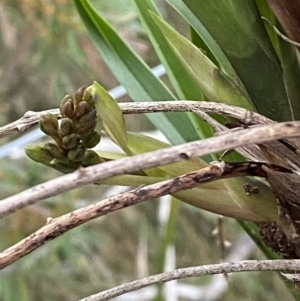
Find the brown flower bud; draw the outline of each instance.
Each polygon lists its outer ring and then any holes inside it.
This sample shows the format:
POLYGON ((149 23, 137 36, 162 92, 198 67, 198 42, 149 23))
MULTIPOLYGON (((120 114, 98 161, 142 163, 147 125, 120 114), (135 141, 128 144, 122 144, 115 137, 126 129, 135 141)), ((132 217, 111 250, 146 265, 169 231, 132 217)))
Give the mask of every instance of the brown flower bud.
POLYGON ((81 117, 77 122, 76 127, 78 131, 79 134, 84 133, 89 132, 87 133, 93 132, 93 131, 96 126, 97 120, 96 115, 97 117, 97 113, 95 109, 92 109, 91 111, 81 117))
POLYGON ((84 115, 77 121, 76 126, 76 130, 80 135, 84 135, 86 137, 91 133, 93 132, 96 126, 97 121, 96 116, 96 111, 97 110, 93 109, 91 111, 84 115))
POLYGON ((74 111, 74 103, 71 101, 66 102, 63 106, 60 106, 60 108, 62 116, 63 117, 71 118, 72 119, 74 111))
POLYGON ((89 122, 84 123, 80 124, 77 124, 76 128, 76 132, 79 134, 80 134, 81 139, 84 139, 90 135, 94 130, 96 126, 96 120, 92 120, 89 122))
POLYGON ((70 108, 67 108, 69 105, 70 107, 70 103, 72 103, 73 104, 73 108, 74 110, 74 101, 71 95, 69 94, 67 94, 62 100, 60 104, 60 112, 63 117, 65 117, 65 115, 66 107, 67 109, 68 113, 70 113, 70 108))
POLYGON ((97 114, 96 109, 93 109, 86 114, 81 117, 78 121, 78 122, 81 126, 83 124, 90 123, 90 125, 92 121, 96 120, 96 116, 97 114))
POLYGON ((80 87, 75 93, 75 104, 77 105, 82 101, 83 95, 83 94, 86 89, 84 86, 80 87))
POLYGON ((79 117, 84 116, 82 115, 89 113, 87 112, 91 111, 91 109, 87 102, 86 101, 82 101, 77 105, 76 110, 76 116, 79 117))

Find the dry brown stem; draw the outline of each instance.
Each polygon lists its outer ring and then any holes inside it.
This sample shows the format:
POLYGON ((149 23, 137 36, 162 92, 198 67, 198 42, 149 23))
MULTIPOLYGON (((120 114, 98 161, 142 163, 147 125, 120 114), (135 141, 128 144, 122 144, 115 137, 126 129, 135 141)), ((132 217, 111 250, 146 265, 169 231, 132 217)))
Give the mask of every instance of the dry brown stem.
MULTIPOLYGON (((249 111, 245 109, 237 107, 213 102, 181 100, 183 101, 146 102, 137 103, 118 103, 124 115, 125 114, 133 114, 146 113, 163 112, 174 111, 172 112, 188 111, 193 112, 196 110, 201 110, 204 112, 208 112, 221 114, 238 119, 245 124, 265 124, 273 122, 271 120, 257 113, 249 111)), ((17 133, 23 133, 33 127, 37 124, 41 116, 47 113, 50 113, 56 116, 60 116, 59 110, 57 109, 48 110, 39 112, 29 111, 25 113, 23 117, 14 122, 0 128, 0 138, 17 133)))
MULTIPOLYGON (((103 180, 111 177, 171 163, 224 150, 286 138, 299 136, 300 122, 272 123, 272 121, 258 114, 239 108, 216 103, 183 101, 173 102, 119 104, 123 112, 128 114, 135 113, 174 111, 190 111, 202 115, 202 112, 212 112, 224 114, 235 118, 248 125, 260 123, 268 124, 251 128, 228 132, 220 136, 171 147, 143 154, 104 163, 97 165, 79 169, 73 173, 65 175, 29 189, 6 199, 0 202, 0 218, 24 207, 51 196, 57 195, 65 191, 90 183, 103 180)), ((97 217, 134 204, 156 197, 193 187, 202 183, 222 178, 249 174, 241 169, 228 171, 225 164, 223 171, 221 166, 210 166, 204 169, 166 181, 133 190, 125 193, 74 211, 54 219, 50 219, 46 225, 28 237, 0 254, 0 268, 3 268, 34 250, 45 243, 61 235, 67 231, 97 217)), ((0 129, 0 136, 15 131, 23 131, 35 124, 44 112, 36 113, 30 113, 24 114, 24 117, 4 129, 0 129)), ((52 114, 59 115, 58 110, 51 110, 52 114)), ((265 176, 265 173, 261 174, 250 174, 255 175, 265 176)))
POLYGON ((15 195, 7 198, 0 202, 0 217, 3 217, 20 209, 37 202, 38 201, 84 185, 109 178, 114 176, 142 170, 148 168, 167 164, 194 157, 201 156, 225 150, 232 149, 242 146, 261 143, 284 138, 299 136, 300 130, 300 122, 288 122, 258 126, 254 128, 238 130, 240 131, 229 132, 217 137, 212 137, 204 140, 196 141, 155 151, 129 157, 92 166, 85 168, 81 168, 70 174, 65 175, 33 187, 15 195))
POLYGON ((147 200, 159 197, 195 187, 201 184, 225 178, 243 176, 260 176, 265 177, 264 164, 247 162, 243 163, 235 163, 215 162, 211 165, 198 171, 188 173, 169 180, 146 186, 137 188, 127 192, 94 203, 56 218, 49 218, 47 224, 29 236, 1 253, 0 254, 0 270, 24 256, 30 253, 47 242, 88 221, 115 211, 127 207, 143 202, 147 200))
POLYGON ((300 260, 243 260, 245 261, 223 263, 219 264, 214 264, 199 266, 178 269, 170 272, 167 272, 147 277, 127 283, 121 285, 105 291, 86 297, 78 301, 107 301, 118 296, 152 285, 161 283, 165 283, 170 281, 208 275, 231 273, 250 271, 278 271, 282 270, 295 271, 300 271, 300 260))
MULTIPOLYGON (((224 177, 229 177, 234 175, 225 172, 228 168, 221 162, 198 171, 189 173, 169 180, 147 186, 137 188, 119 195, 108 198, 108 199, 99 201, 54 219, 49 218, 47 224, 31 235, 8 249, 0 253, 0 270, 22 257, 33 251, 47 242, 84 223, 95 218, 132 205, 143 202, 147 200, 194 187, 200 184, 221 178, 224 172, 224 177)), ((245 175, 239 168, 236 174, 245 175)))

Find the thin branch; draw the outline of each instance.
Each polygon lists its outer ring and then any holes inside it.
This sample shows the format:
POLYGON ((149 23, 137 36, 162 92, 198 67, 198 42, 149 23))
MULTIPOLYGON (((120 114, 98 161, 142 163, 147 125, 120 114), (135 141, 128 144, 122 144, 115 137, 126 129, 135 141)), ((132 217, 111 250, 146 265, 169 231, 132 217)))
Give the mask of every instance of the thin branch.
MULTIPOLYGON (((225 163, 217 163, 219 164, 208 166, 207 168, 168 180, 143 187, 139 187, 130 191, 97 202, 54 219, 50 219, 47 224, 28 237, 19 242, 1 253, 0 254, 0 270, 22 257, 51 240, 63 234, 67 231, 93 219, 120 209, 140 203, 150 199, 160 197, 164 195, 177 192, 177 191, 191 188, 203 183, 211 181, 220 178, 224 170, 221 166, 225 163)), ((228 178, 228 175, 223 176, 228 178)))
POLYGON ((295 137, 300 136, 300 121, 296 122, 289 122, 264 125, 232 132, 219 136, 162 149, 116 160, 103 163, 85 168, 80 168, 74 172, 43 183, 0 201, 0 217, 3 217, 18 210, 41 200, 84 185, 109 178, 118 175, 139 171, 147 168, 159 166, 198 156, 203 156, 209 154, 252 144, 256 144, 284 138, 295 137))
POLYGON ((249 175, 254 176, 267 177, 263 167, 275 168, 285 172, 291 172, 290 170, 273 165, 261 163, 248 162, 234 163, 216 162, 211 165, 198 171, 193 172, 168 180, 142 187, 139 187, 130 191, 97 202, 53 219, 49 218, 46 225, 42 227, 34 233, 11 247, 0 253, 0 269, 2 269, 38 248, 51 240, 80 225, 98 217, 108 214, 117 210, 143 202, 147 200, 163 196, 167 194, 173 194, 177 192, 195 187, 202 184, 220 179, 241 176, 245 176, 249 175))
POLYGON ((300 43, 297 42, 289 38, 282 33, 280 31, 276 26, 272 24, 272 22, 268 19, 264 17, 260 17, 269 24, 273 29, 278 36, 283 40, 295 46, 300 47, 300 43))
MULTIPOLYGON (((201 110, 205 112, 221 114, 238 119, 245 124, 264 124, 271 123, 271 120, 257 113, 249 111, 245 109, 237 107, 214 102, 181 100, 183 101, 146 102, 138 103, 119 103, 120 108, 124 114, 137 114, 144 113, 167 112, 172 111, 177 112, 201 110)), ((0 138, 17 133, 23 133, 38 124, 40 117, 46 113, 50 113, 56 116, 60 117, 60 113, 58 109, 47 110, 39 112, 29 111, 25 113, 23 117, 14 122, 0 128, 0 138)))
POLYGON ((219 264, 214 264, 199 266, 178 269, 173 271, 154 275, 130 282, 90 296, 78 301, 106 301, 121 295, 155 284, 163 283, 175 280, 208 275, 230 273, 256 271, 278 271, 282 270, 295 271, 300 271, 300 260, 243 260, 245 261, 223 263, 219 264))
POLYGON ((200 110, 206 113, 213 113, 220 114, 237 119, 238 120, 247 125, 260 124, 266 124, 273 123, 273 121, 264 116, 252 111, 242 108, 236 106, 228 105, 221 103, 214 102, 200 101, 181 100, 179 101, 145 102, 137 103, 119 103, 120 108, 124 114, 152 113, 159 112, 182 112, 187 111, 196 113, 200 110))
POLYGON ((24 114, 24 116, 17 120, 0 128, 0 139, 7 136, 18 133, 21 134, 25 132, 33 127, 38 124, 39 120, 41 116, 47 113, 50 113, 57 116, 60 116, 59 109, 53 109, 49 110, 41 111, 39 112, 29 111, 24 114))

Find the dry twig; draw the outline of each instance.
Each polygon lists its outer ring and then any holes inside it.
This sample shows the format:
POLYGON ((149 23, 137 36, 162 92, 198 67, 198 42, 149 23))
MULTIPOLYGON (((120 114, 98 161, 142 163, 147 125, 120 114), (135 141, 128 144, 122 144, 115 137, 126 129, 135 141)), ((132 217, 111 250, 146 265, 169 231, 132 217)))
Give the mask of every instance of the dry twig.
POLYGON ((272 24, 272 22, 268 19, 264 17, 261 18, 268 23, 273 29, 278 36, 279 36, 285 41, 289 43, 298 47, 300 47, 300 43, 299 43, 295 41, 294 41, 286 36, 282 33, 280 31, 276 26, 272 24))
MULTIPOLYGON (((75 172, 41 184, 1 201, 0 206, 0 218, 17 210, 46 198, 80 186, 109 178, 114 176, 137 171, 156 166, 167 164, 194 157, 251 144, 256 144, 289 137, 299 136, 300 122, 289 122, 278 124, 272 124, 226 133, 221 136, 193 142, 134 156, 79 169, 75 172)), ((156 197, 193 187, 201 183, 221 178, 244 175, 249 175, 249 171, 245 173, 237 170, 229 172, 220 171, 220 167, 212 166, 205 169, 162 182, 128 192, 91 205, 51 220, 43 227, 28 237, 0 254, 0 268, 3 268, 49 241, 71 229, 94 218, 131 205, 156 197)), ((239 108, 216 103, 183 101, 173 102, 120 104, 123 113, 142 113, 170 111, 191 111, 201 115, 201 111, 220 113, 236 118, 245 124, 272 123, 272 121, 258 114, 239 108)), ((4 129, 0 129, 0 136, 15 131, 23 131, 35 124, 44 112, 36 113, 28 112, 24 117, 4 129)), ((59 114, 58 110, 51 110, 51 114, 59 114)))
MULTIPOLYGON (((49 219, 48 223, 30 236, 11 247, 0 254, 0 269, 5 267, 51 240, 63 234, 67 231, 95 218, 126 207, 143 202, 149 199, 159 197, 167 194, 194 187, 200 184, 220 178, 224 171, 221 163, 216 165, 213 165, 198 171, 189 173, 185 175, 177 177, 176 178, 147 186, 137 188, 119 195, 111 197, 105 200, 102 200, 88 206, 79 209, 54 219, 49 219)), ((228 178, 228 175, 223 176, 228 178)))
POLYGON ((251 144, 256 144, 284 138, 299 136, 300 128, 300 122, 288 122, 284 123, 280 123, 260 126, 253 128, 227 133, 218 137, 212 137, 204 140, 196 141, 155 151, 129 157, 92 166, 85 168, 81 168, 74 172, 57 178, 33 187, 15 195, 7 198, 0 202, 0 217, 3 217, 20 209, 37 202, 38 201, 84 185, 109 178, 118 175, 130 173, 152 167, 159 166, 198 156, 202 156, 221 151, 251 144))
MULTIPOLYGON (((221 114, 238 119, 245 124, 264 124, 271 123, 271 120, 257 113, 249 111, 245 109, 220 103, 201 101, 193 101, 184 100, 180 101, 149 102, 133 103, 118 103, 124 115, 125 114, 154 113, 157 112, 180 112, 187 111, 194 112, 197 110, 201 110, 204 112, 221 114)), ((0 128, 0 138, 17 133, 23 133, 33 127, 38 123, 41 116, 47 113, 50 113, 56 116, 60 116, 59 110, 57 109, 48 110, 39 112, 29 111, 25 113, 23 117, 14 122, 0 128)))
POLYGON ((278 271, 282 270, 295 271, 300 271, 300 260, 243 260, 245 261, 223 263, 219 264, 214 264, 199 266, 178 269, 173 271, 154 275, 130 282, 96 294, 86 297, 78 301, 107 301, 113 298, 154 284, 165 283, 170 281, 206 275, 241 272, 250 271, 278 271))
POLYGON ((59 109, 53 109, 49 110, 41 111, 39 112, 29 111, 24 114, 24 116, 17 120, 0 128, 0 139, 7 136, 18 133, 23 133, 30 129, 36 125, 37 125, 41 116, 47 114, 45 113, 50 113, 57 116, 60 116, 59 109))
MULTIPOLYGON (((180 176, 173 179, 142 187, 139 187, 130 191, 97 202, 53 219, 49 218, 47 224, 29 236, 1 253, 0 254, 0 269, 2 269, 51 240, 80 225, 98 217, 105 215, 114 211, 140 203, 150 199, 192 188, 204 183, 226 178, 251 175, 252 176, 266 176, 264 169, 265 163, 253 163, 249 162, 243 163, 234 163, 216 162, 211 165, 203 169, 180 176)), ((291 171, 281 168, 284 171, 291 172, 291 171)), ((268 165, 271 169, 274 165, 268 165)), ((280 167, 274 166, 275 169, 280 167)))

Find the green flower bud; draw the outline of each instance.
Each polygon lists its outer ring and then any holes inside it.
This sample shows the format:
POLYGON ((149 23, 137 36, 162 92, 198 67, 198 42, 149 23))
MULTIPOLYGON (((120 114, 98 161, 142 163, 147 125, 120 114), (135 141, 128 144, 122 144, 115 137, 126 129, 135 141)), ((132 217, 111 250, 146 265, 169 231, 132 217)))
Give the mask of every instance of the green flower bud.
POLYGON ((57 144, 53 143, 46 143, 43 147, 44 151, 48 154, 49 154, 50 157, 55 158, 63 158, 65 157, 61 150, 58 146, 57 144))
POLYGON ((97 153, 92 150, 87 150, 85 153, 85 155, 82 161, 81 160, 82 166, 86 167, 104 162, 104 160, 100 157, 99 157, 97 153))
POLYGON ((94 103, 93 96, 88 90, 84 90, 82 100, 87 101, 93 109, 95 107, 94 103))
POLYGON ((97 131, 93 131, 90 135, 83 139, 83 144, 88 148, 92 148, 94 147, 100 142, 101 136, 97 131))
POLYGON ((66 158, 67 159, 55 159, 51 161, 50 166, 59 171, 63 173, 69 173, 74 171, 81 165, 77 163, 71 161, 66 158))
POLYGON ((84 158, 86 149, 82 144, 79 144, 77 147, 68 151, 68 159, 74 162, 79 162, 84 158))
POLYGON ((62 135, 60 136, 65 136, 73 132, 73 131, 75 127, 73 120, 72 120, 69 118, 63 118, 61 121, 59 133, 62 135))
POLYGON ((42 146, 38 144, 33 143, 25 146, 25 152, 28 157, 33 160, 37 162, 42 163, 49 166, 51 161, 53 160, 53 158, 49 153, 44 150, 42 146))
POLYGON ((65 136, 62 138, 62 146, 66 149, 72 149, 76 147, 79 143, 80 142, 80 138, 79 135, 74 134, 70 134, 65 136))
POLYGON ((50 136, 55 136, 57 135, 58 127, 58 121, 56 116, 50 113, 48 113, 46 114, 41 116, 39 122, 39 126, 42 131, 46 134, 50 136))

